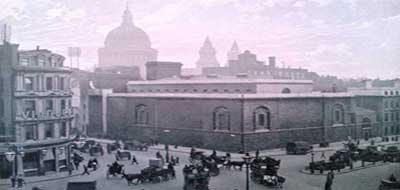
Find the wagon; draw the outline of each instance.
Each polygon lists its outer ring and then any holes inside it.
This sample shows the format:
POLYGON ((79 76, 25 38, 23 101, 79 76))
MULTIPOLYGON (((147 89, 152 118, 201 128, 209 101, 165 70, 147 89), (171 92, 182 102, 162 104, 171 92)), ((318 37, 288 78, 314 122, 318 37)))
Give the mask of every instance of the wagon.
POLYGON ((116 155, 116 160, 125 160, 123 159, 131 160, 132 156, 131 152, 123 150, 119 150, 117 151, 115 157, 116 155))
POLYGON ((290 155, 304 155, 311 151, 312 147, 313 146, 310 146, 308 142, 302 141, 298 141, 294 142, 290 142, 286 144, 286 153, 290 155))

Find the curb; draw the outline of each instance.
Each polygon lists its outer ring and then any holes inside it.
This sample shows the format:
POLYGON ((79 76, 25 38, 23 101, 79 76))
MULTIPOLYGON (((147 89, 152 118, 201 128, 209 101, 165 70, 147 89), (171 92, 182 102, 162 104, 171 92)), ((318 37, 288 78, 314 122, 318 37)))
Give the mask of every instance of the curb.
MULTIPOLYGON (((385 162, 387 163, 378 163, 374 165, 375 164, 371 164, 364 167, 361 166, 353 168, 354 169, 350 169, 342 170, 341 172, 337 172, 335 169, 334 174, 336 175, 340 175, 349 173, 361 170, 377 167, 387 165, 391 163, 389 162, 385 162)), ((302 169, 298 172, 308 175, 319 176, 324 176, 328 175, 326 173, 320 174, 319 171, 315 170, 317 171, 313 174, 308 171, 310 170, 302 169)))
MULTIPOLYGON (((70 178, 74 177, 79 176, 82 174, 78 172, 79 173, 77 173, 70 175, 58 177, 45 179, 41 179, 29 181, 26 181, 26 184, 40 183, 41 182, 52 181, 57 180, 70 178)), ((6 186, 11 185, 11 183, 0 183, 0 186, 6 186)), ((97 171, 100 167, 96 170, 97 171)), ((50 173, 49 175, 51 175, 50 173)))

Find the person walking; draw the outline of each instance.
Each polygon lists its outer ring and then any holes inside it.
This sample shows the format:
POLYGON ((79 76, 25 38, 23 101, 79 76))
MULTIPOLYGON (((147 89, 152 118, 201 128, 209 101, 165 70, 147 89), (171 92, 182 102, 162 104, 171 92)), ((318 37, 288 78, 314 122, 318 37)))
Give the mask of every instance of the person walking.
POLYGON ((314 163, 314 160, 315 154, 313 150, 311 150, 311 162, 314 163))
POLYGON ((322 159, 325 160, 326 159, 325 152, 326 151, 322 151, 321 156, 321 161, 322 159))
POLYGON ((85 165, 83 165, 84 170, 82 174, 83 175, 88 174, 86 175, 90 175, 90 173, 87 166, 85 165))
POLYGON ((132 166, 134 164, 140 165, 139 164, 135 156, 136 155, 132 155, 132 163, 131 161, 132 166))
POLYGON ((67 167, 70 177, 72 175, 73 167, 72 163, 69 163, 67 167))
POLYGON ((332 190, 332 186, 334 177, 334 174, 332 170, 328 172, 325 185, 325 190, 332 190))
POLYGON ((259 157, 259 149, 257 149, 255 153, 255 158, 258 159, 259 157))

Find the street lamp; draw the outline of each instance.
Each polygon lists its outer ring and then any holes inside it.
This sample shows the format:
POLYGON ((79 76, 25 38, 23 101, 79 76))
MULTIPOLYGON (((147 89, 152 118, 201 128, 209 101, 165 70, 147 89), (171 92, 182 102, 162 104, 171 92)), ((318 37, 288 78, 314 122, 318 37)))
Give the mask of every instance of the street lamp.
POLYGON ((247 155, 243 157, 242 157, 245 163, 246 167, 246 190, 249 190, 249 165, 251 164, 253 157, 247 155))
MULTIPOLYGON (((166 153, 165 158, 167 159, 165 159, 168 164, 169 162, 169 144, 168 143, 170 142, 166 142, 165 147, 166 153)), ((166 129, 162 131, 167 134, 166 135, 167 137, 169 132, 170 134, 170 130, 166 129)))
POLYGON ((12 162, 12 187, 15 187, 16 175, 16 171, 15 173, 16 167, 15 160, 17 155, 24 156, 24 152, 22 151, 22 147, 19 147, 15 145, 13 145, 9 147, 9 152, 5 152, 5 156, 7 160, 7 161, 12 162))

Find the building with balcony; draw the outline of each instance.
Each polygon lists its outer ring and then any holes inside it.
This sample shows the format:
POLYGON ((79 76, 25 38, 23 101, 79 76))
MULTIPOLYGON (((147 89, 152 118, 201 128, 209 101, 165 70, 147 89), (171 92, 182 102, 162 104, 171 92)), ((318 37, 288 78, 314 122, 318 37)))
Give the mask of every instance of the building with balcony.
POLYGON ((34 175, 43 172, 58 172, 64 170, 70 158, 70 153, 69 146, 70 142, 69 133, 74 115, 72 108, 72 93, 70 85, 71 71, 63 67, 64 57, 48 50, 39 48, 27 51, 18 51, 18 45, 14 44, 6 43, 0 47, 0 56, 1 97, 1 109, 3 112, 1 119, 0 132, 1 139, 0 148, 0 161, 4 167, 2 171, 10 171, 5 173, 11 174, 34 175), (15 152, 15 168, 5 163, 4 154, 11 151, 15 152))

